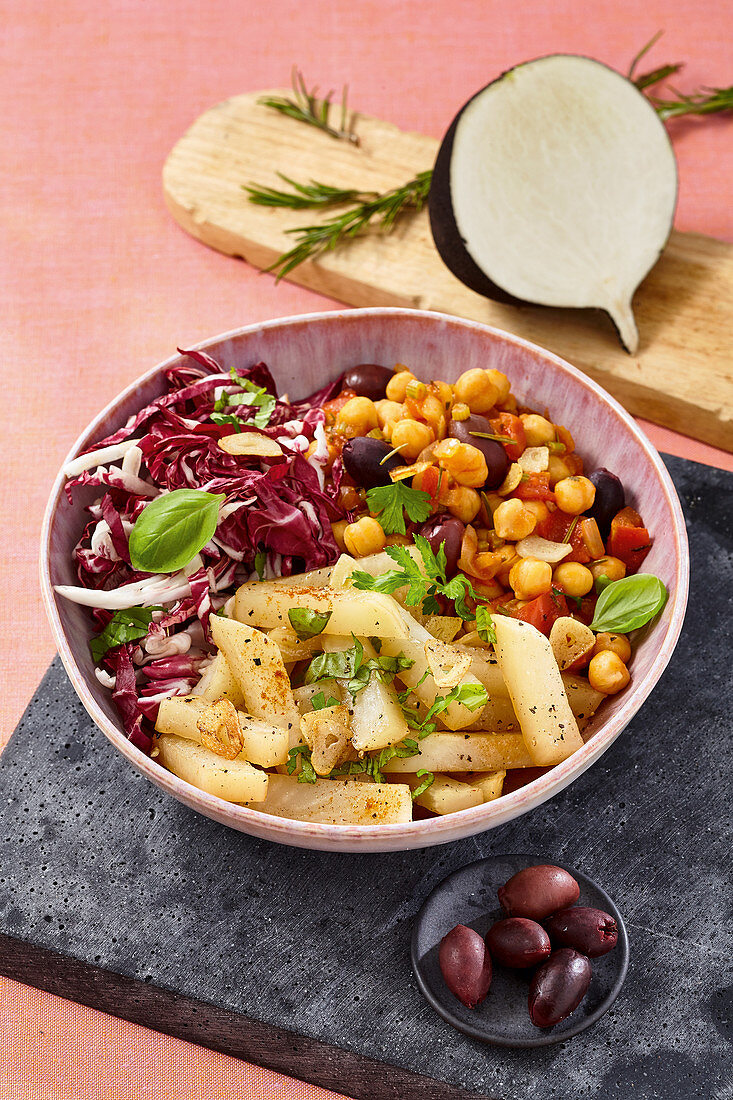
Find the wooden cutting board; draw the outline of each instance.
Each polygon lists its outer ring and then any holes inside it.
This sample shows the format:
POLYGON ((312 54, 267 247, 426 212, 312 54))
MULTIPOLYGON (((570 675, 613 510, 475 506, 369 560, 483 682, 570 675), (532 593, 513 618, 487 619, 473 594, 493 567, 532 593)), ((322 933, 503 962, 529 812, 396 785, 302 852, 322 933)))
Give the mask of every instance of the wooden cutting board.
MULTIPOLYGON (((372 232, 293 270, 288 279, 353 306, 398 306, 441 311, 495 325, 548 348, 587 372, 636 415, 733 452, 733 246, 702 235, 673 232, 665 253, 637 293, 634 304, 641 339, 639 354, 631 356, 622 350, 609 319, 600 312, 514 307, 488 301, 463 286, 444 266, 432 242, 426 210, 401 220, 390 234, 372 232)), ((330 215, 253 205, 242 188, 249 183, 285 188, 279 172, 300 183, 315 180, 337 186, 382 191, 399 185, 433 165, 439 144, 434 138, 402 131, 380 118, 357 116, 358 147, 329 137, 256 102, 262 94, 290 94, 280 90, 235 96, 204 113, 173 148, 163 168, 164 197, 173 216, 186 231, 211 247, 265 269, 294 243, 286 230, 310 224, 330 215)))

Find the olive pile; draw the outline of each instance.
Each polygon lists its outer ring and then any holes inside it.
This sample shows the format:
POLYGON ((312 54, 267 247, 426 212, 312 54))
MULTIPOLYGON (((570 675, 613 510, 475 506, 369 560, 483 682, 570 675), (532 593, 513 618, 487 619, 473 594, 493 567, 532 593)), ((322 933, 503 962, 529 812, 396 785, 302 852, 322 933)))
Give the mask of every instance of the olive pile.
POLYGON ((576 905, 580 892, 578 882, 566 871, 550 864, 527 867, 513 876, 498 891, 499 901, 508 916, 493 923, 484 940, 475 930, 459 923, 440 942, 439 965, 448 989, 467 1007, 474 1008, 487 996, 492 981, 492 962, 513 969, 537 968, 531 978, 528 1003, 530 1019, 536 1027, 549 1028, 567 1018, 583 1000, 591 980, 591 959, 604 955, 616 946, 619 931, 613 918, 602 910, 576 905))

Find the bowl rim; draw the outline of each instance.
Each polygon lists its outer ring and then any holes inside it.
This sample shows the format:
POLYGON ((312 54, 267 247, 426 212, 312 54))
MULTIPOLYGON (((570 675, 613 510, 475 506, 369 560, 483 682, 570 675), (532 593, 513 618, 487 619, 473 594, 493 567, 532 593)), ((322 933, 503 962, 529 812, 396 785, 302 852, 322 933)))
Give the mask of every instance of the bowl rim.
POLYGON ((186 351, 205 351, 224 342, 276 328, 289 328, 316 322, 326 324, 371 317, 424 318, 489 335, 548 361, 575 380, 610 409, 636 441, 655 470, 673 518, 672 535, 675 557, 675 586, 670 598, 671 616, 665 636, 644 679, 624 695, 623 704, 604 727, 570 757, 523 786, 491 802, 447 815, 398 824, 342 825, 300 821, 275 816, 212 796, 174 775, 131 743, 99 707, 74 657, 61 622, 51 576, 51 531, 67 478, 64 473, 65 466, 93 441, 99 426, 135 391, 181 360, 180 350, 163 360, 127 385, 99 412, 77 437, 53 482, 42 525, 39 566, 42 597, 56 647, 77 695, 95 724, 130 763, 147 778, 191 808, 249 834, 268 836, 272 841, 308 848, 329 848, 356 851, 403 849, 444 843, 498 826, 545 802, 569 784, 609 748, 648 697, 668 663, 682 630, 689 588, 689 549, 683 513, 674 484, 657 451, 623 406, 590 377, 554 353, 520 337, 490 325, 441 312, 397 307, 369 307, 306 313, 241 326, 191 345, 186 351))

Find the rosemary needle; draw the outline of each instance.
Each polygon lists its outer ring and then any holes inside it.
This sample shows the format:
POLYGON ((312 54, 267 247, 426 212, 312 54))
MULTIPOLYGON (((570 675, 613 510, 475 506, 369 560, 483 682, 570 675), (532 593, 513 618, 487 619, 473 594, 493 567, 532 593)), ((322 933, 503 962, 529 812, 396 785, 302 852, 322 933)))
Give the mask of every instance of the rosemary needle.
POLYGON ((353 121, 349 119, 347 102, 348 90, 347 84, 342 88, 340 125, 336 127, 331 125, 329 120, 333 91, 321 99, 317 97, 318 87, 308 90, 302 73, 294 66, 291 75, 291 84, 293 91, 293 99, 282 97, 260 97, 258 103, 319 129, 335 139, 347 140, 355 145, 359 145, 359 139, 353 129, 353 121))

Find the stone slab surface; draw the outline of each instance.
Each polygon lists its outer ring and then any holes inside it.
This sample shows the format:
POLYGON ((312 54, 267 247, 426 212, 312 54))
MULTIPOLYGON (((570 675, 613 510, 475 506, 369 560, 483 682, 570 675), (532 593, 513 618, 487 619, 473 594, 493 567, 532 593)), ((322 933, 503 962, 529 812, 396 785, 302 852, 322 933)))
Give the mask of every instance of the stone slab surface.
POLYGON ((259 842, 196 815, 135 775, 88 719, 57 658, 49 669, 0 761, 0 933, 264 1022, 501 1100, 579 1100, 587 1097, 679 1100, 733 1097, 731 1066, 730 915, 731 586, 733 533, 733 475, 671 457, 667 462, 682 498, 691 540, 692 584, 686 625, 668 670, 636 718, 600 761, 566 790, 527 816, 470 840, 428 850, 372 856, 313 853, 259 842), (534 1051, 492 1049, 456 1033, 423 1001, 411 973, 409 951, 412 920, 428 893, 447 873, 480 857, 521 851, 576 867, 603 885, 627 919, 632 959, 625 988, 607 1015, 590 1030, 565 1044, 534 1051))

